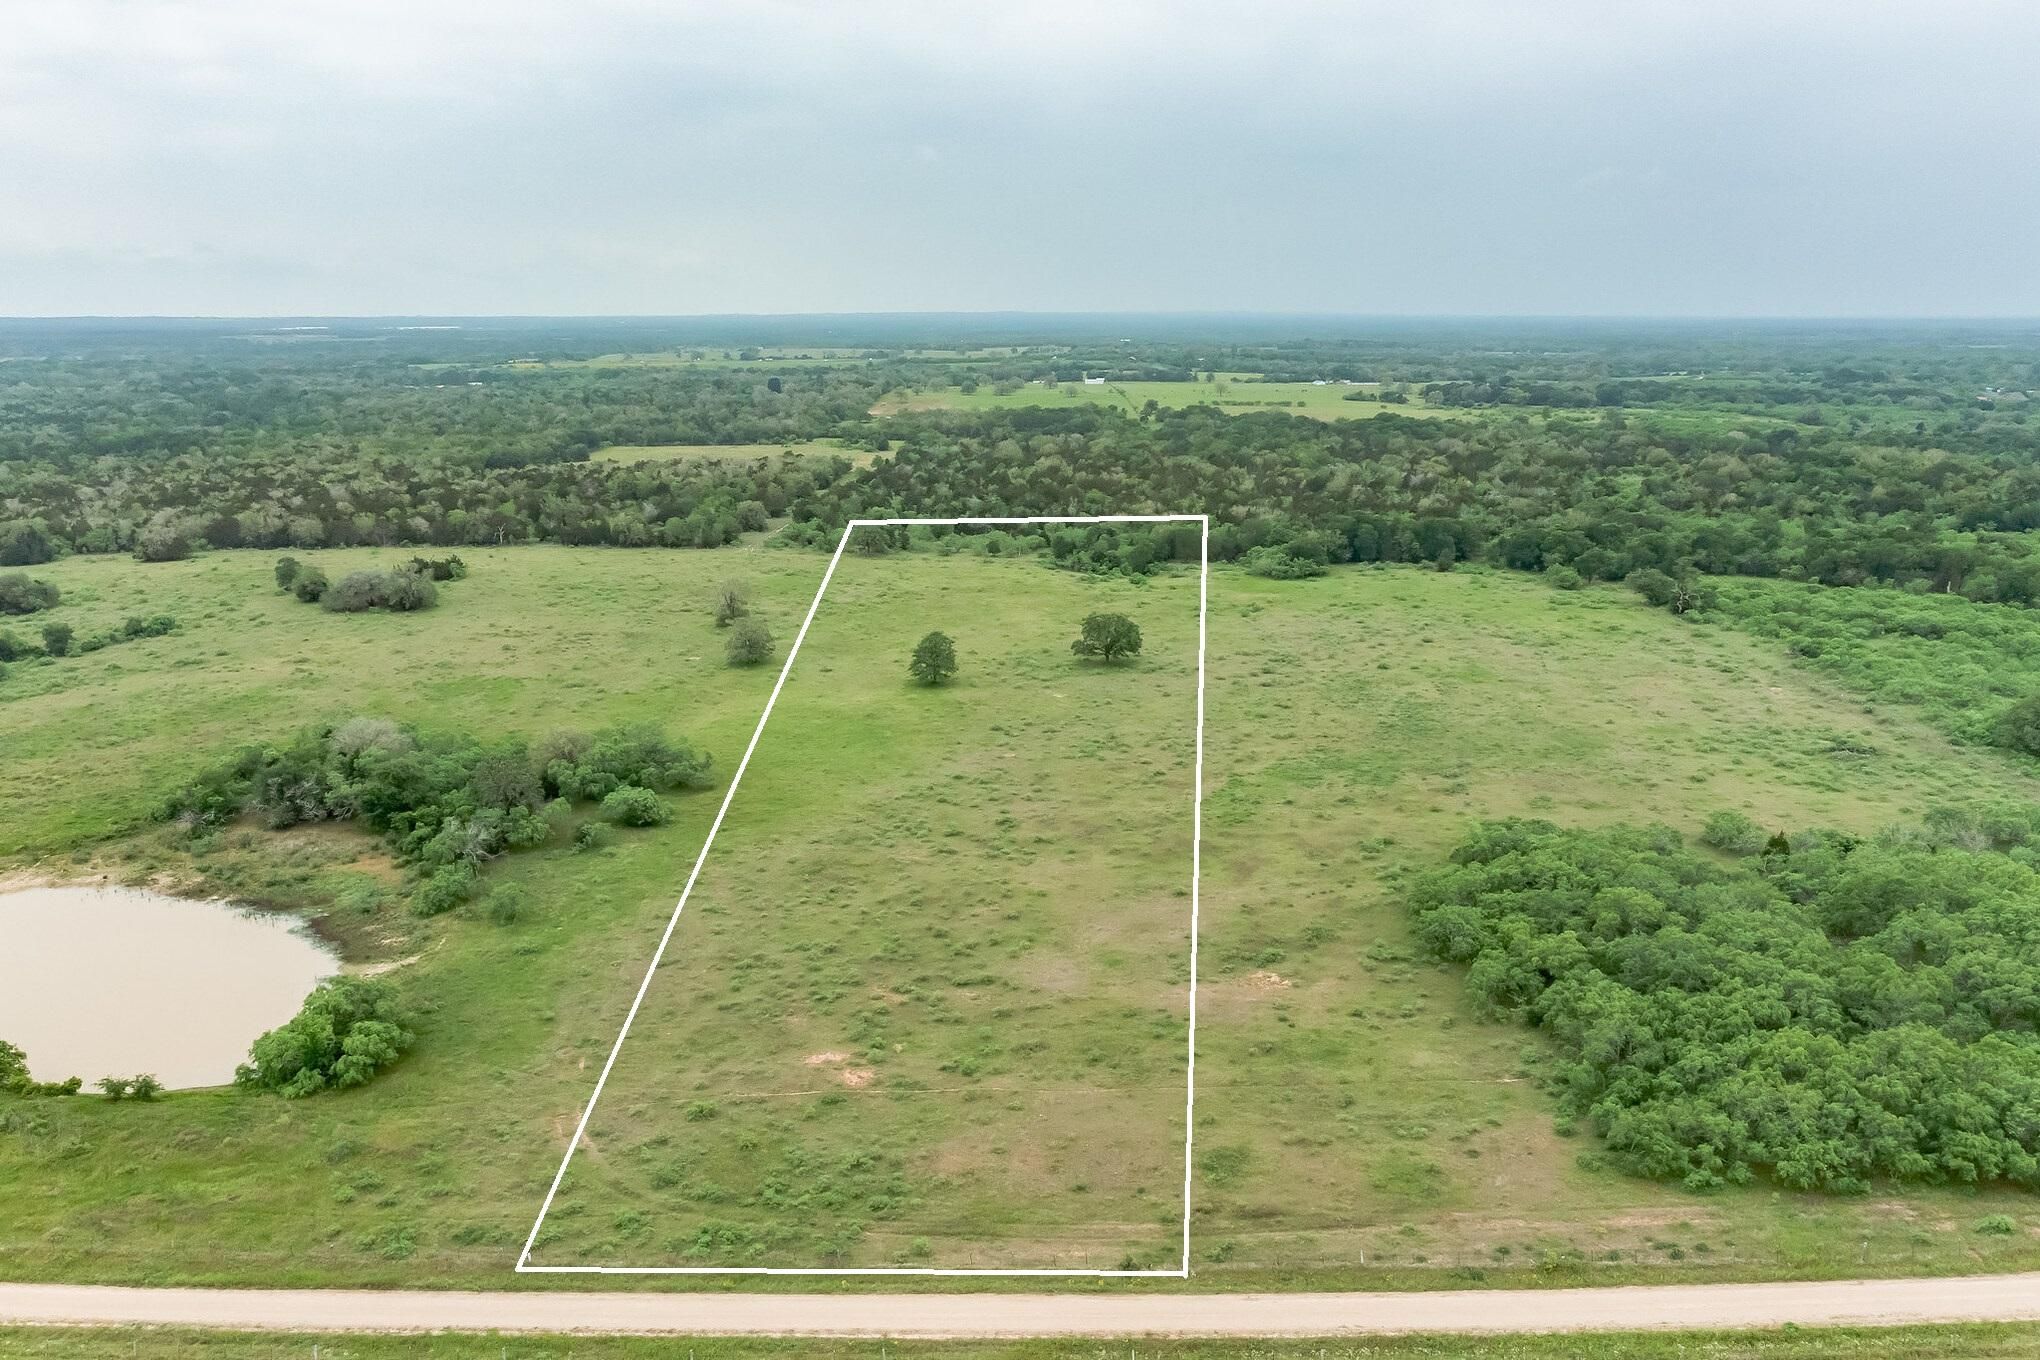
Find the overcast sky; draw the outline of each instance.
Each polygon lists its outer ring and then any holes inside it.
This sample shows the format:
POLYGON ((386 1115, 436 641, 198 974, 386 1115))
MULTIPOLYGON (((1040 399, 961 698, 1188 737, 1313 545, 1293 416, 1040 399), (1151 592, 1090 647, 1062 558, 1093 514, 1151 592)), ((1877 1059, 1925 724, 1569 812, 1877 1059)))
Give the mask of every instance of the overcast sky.
POLYGON ((0 41, 0 314, 558 314, 964 310, 1235 310, 1401 314, 2040 315, 2040 5, 2026 0, 1708 0, 1417 0, 1204 4, 1181 0, 826 0, 487 0, 52 0, 8 6, 0 41))

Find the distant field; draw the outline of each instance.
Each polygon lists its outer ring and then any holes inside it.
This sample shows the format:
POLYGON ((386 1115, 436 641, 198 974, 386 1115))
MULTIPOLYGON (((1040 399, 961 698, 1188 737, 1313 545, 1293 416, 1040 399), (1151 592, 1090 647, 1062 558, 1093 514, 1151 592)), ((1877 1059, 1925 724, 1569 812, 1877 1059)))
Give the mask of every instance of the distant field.
POLYGON ((770 368, 840 366, 862 362, 860 354, 853 352, 804 349, 789 351, 766 350, 746 359, 736 350, 617 353, 578 359, 541 360, 523 359, 508 361, 504 366, 514 370, 575 369, 716 368, 770 368))
MULTIPOLYGON (((1562 1136, 1537 1082, 1554 1052, 1534 1031, 1479 1020, 1458 974, 1417 950, 1397 891, 1402 874, 1437 863, 1476 818, 1526 813, 1573 825, 1660 820, 1693 835, 1708 812, 1739 808, 1768 827, 1825 824, 1865 832, 1946 803, 2040 796, 2040 783, 1998 753, 1955 746, 1908 710, 1867 703, 1788 661, 1780 644, 1652 611, 1618 588, 1565 593, 1508 572, 1347 568, 1289 584, 1216 570, 1212 585, 1193 1262, 1201 1288, 1451 1285, 1951 1272, 2040 1267, 2033 1196, 1987 1188, 1806 1195, 1759 1186, 1698 1194, 1594 1168, 1590 1136, 1562 1136), (1974 1231, 2000 1213, 2017 1232, 1974 1231)), ((1112 734, 1183 723, 1173 582, 1092 581, 1027 561, 915 553, 849 563, 890 627, 804 657, 817 706, 786 729, 922 697, 980 712, 1013 699, 979 765, 945 763, 940 732, 845 737, 840 761, 753 807, 744 833, 787 854, 751 858, 702 947, 683 928, 660 984, 695 982, 694 959, 720 966, 721 987, 646 1030, 669 1048, 734 1032, 787 1096, 745 1101, 686 1080, 621 1100, 590 1164, 663 1199, 568 1216, 561 1251, 695 1240, 650 1224, 679 1206, 715 1248, 826 1232, 852 1254, 891 1260, 990 1231, 1017 1257, 1024 1224, 1104 1223, 1111 1251, 1155 1251, 1181 1188, 1134 1175, 1080 1182, 1012 1128, 1141 1149, 1182 1115, 1159 1002, 1092 1005, 1099 1062, 1070 1028, 1011 1024, 1078 977, 1012 952, 1084 918, 1101 932, 1086 965, 1112 985, 1167 949, 1110 932, 1140 901, 1116 878, 1056 881, 1073 820, 1102 846, 1151 828, 1126 863, 1178 855, 1178 824, 1148 820, 1149 787, 1176 789, 1112 734), (1063 633, 1092 607, 1123 608, 1155 626, 1153 661, 1109 675, 1075 668, 1063 633), (954 621, 977 687, 917 695, 889 663, 899 631, 954 621), (1132 1114, 1041 1106, 1076 1069, 1130 1089, 1132 1114), (1042 1190, 1001 1223, 971 1189, 1017 1180, 1042 1190), (909 1046, 867 1084, 846 1077, 878 1036, 909 1046), (888 1130, 854 1165, 842 1141, 863 1124, 888 1130), (896 1072, 953 1092, 899 1101, 896 1072), (1023 756, 1043 723, 1068 736, 1023 756)), ((488 879, 528 885, 537 910, 510 928, 465 912, 418 922, 400 900, 330 923, 365 959, 410 960, 392 974, 421 1017, 418 1048, 365 1089, 296 1102, 196 1091, 144 1106, 80 1097, 1 1110, 0 1278, 403 1286, 503 1283, 716 806, 712 792, 675 798, 676 822, 583 855, 556 844, 491 864, 488 879)), ((0 849, 10 868, 208 882, 262 900, 324 903, 341 884, 398 886, 379 848, 344 831, 237 828, 194 856, 167 831, 119 840, 165 789, 217 753, 325 717, 371 712, 493 735, 653 719, 707 747, 727 779, 774 676, 725 666, 706 603, 717 579, 745 574, 783 646, 822 573, 815 553, 527 547, 465 551, 473 572, 421 615, 330 615, 276 592, 268 553, 218 552, 173 564, 78 556, 35 569, 66 592, 57 615, 87 634, 135 613, 172 612, 180 631, 50 663, 15 662, 0 691, 0 849)), ((301 552, 333 574, 406 552, 301 552)))
POLYGON ((1208 403, 1234 413, 1275 411, 1327 420, 1366 418, 1386 411, 1404 415, 1476 418, 1478 412, 1431 407, 1414 398, 1402 404, 1346 399, 1347 395, 1368 389, 1308 383, 1226 381, 1213 382, 1131 382, 1096 385, 1030 383, 1016 391, 1000 393, 987 383, 969 394, 955 388, 892 394, 872 408, 875 416, 918 410, 989 410, 1031 406, 1070 407, 1106 404, 1136 414, 1151 400, 1168 409, 1208 403))
MULTIPOLYGON (((742 461, 785 454, 842 454, 846 452, 837 441, 824 439, 778 444, 738 444, 614 445, 595 450, 591 456, 594 461, 626 463, 691 459, 742 461)), ((859 466, 868 465, 876 455, 863 451, 851 451, 846 455, 859 466)))

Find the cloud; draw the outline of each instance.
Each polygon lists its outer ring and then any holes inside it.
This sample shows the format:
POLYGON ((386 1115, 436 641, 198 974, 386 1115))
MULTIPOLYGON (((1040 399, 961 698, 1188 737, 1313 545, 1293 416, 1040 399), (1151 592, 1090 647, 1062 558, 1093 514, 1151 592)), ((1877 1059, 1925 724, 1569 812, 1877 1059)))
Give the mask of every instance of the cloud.
POLYGON ((951 308, 1352 310, 1394 312, 2040 312, 2040 277, 2025 245, 2040 227, 2040 179, 2022 169, 2040 126, 2026 65, 2040 41, 2040 9, 2017 3, 1645 3, 1596 0, 1229 4, 1158 0, 983 6, 948 3, 350 0, 77 0, 15 8, 0 53, 0 312, 641 312, 951 308))

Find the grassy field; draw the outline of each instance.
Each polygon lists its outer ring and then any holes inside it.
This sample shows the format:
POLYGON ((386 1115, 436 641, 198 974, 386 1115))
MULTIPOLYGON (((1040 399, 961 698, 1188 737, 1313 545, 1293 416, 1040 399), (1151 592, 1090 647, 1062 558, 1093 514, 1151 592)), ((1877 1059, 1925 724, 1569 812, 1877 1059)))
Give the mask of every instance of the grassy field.
POLYGON ((696 1360, 818 1360, 849 1356, 909 1360, 1135 1360, 2022 1360, 2040 1350, 2040 1327, 2017 1325, 1959 1325, 1877 1329, 1819 1328, 1753 1332, 1687 1332, 1478 1338, 1445 1336, 1357 1337, 1256 1341, 1195 1341, 1148 1339, 1110 1345, 1091 1340, 991 1341, 899 1341, 775 1338, 434 1335, 430 1336, 260 1335, 145 1328, 63 1329, 0 1329, 0 1358, 7 1360, 129 1360, 140 1353, 163 1360, 305 1360, 314 1352, 324 1360, 662 1360, 684 1353, 696 1360))
MULTIPOLYGON (((1903 709, 1867 706, 1755 638, 1678 621, 1615 589, 1562 593, 1515 574, 1351 569, 1296 584, 1213 574, 1192 1288, 1435 1286, 1952 1272, 2040 1266, 2032 1197, 2003 1191, 1893 1190, 1840 1199, 1756 1187, 1701 1196, 1599 1168, 1590 1139, 1561 1136, 1532 1080, 1548 1053, 1536 1034, 1475 1019, 1456 974, 1417 955, 1395 890, 1400 874, 1435 863, 1474 818, 1529 813, 1572 824, 1661 819, 1689 832, 1722 807, 1777 825, 1871 829, 1942 803, 2040 793, 2007 758, 1950 743, 1903 709), (2017 1232, 1973 1231, 2001 1212, 2017 1232)), ((674 1222, 624 1220, 585 1184, 552 1252, 693 1243, 712 1215, 715 1249, 835 1250, 882 1259, 966 1250, 1155 1253, 1179 1188, 1146 1169, 1182 1117, 1174 963, 1184 702, 1183 577, 1140 586, 1060 575, 1032 562, 928 554, 847 561, 840 596, 781 702, 700 914, 683 923, 645 1019, 650 1063, 604 1100, 588 1165, 624 1188, 671 1176, 674 1222), (1152 655, 1117 675, 1078 667, 1065 650, 1076 617, 1122 607, 1150 629, 1152 655), (928 695, 904 688, 902 640, 955 619, 969 683, 928 695), (1119 1103, 1087 1117, 1073 1090, 1089 1072, 1114 1072, 1119 1103), (959 733, 996 721, 976 763, 959 756, 959 733), (712 996, 688 970, 713 959, 732 971, 712 996), (1079 1191, 1082 1157, 1124 1159, 1079 1191), (870 1164, 808 1163, 868 1142, 870 1164), (1031 1127, 1067 1140, 1039 1156, 1019 1136, 1031 1127), (1114 1024, 1094 1063, 1077 1029, 1114 1024), (833 1205, 799 1193, 827 1178, 833 1205)), ((298 1102, 200 1091, 144 1106, 77 1098, 0 1106, 0 1277, 387 1285, 530 1283, 507 1273, 716 806, 710 791, 680 798, 676 823, 589 855, 548 847, 490 867, 534 890, 535 917, 506 929, 463 914, 418 923, 396 901, 326 922, 360 960, 389 960, 422 1032, 413 1055, 365 1089, 298 1102)), ((236 831, 196 856, 157 833, 120 837, 168 786, 219 750, 320 718, 373 712, 492 734, 654 719, 708 748, 726 779, 772 683, 768 670, 728 670, 706 604, 717 578, 746 573, 784 645, 824 566, 808 553, 513 549, 468 553, 473 571, 426 614, 332 616, 274 591, 268 554, 214 553, 183 564, 73 558, 45 567, 81 635, 138 611, 176 614, 180 632, 47 664, 16 664, 0 687, 0 850, 22 871, 222 884, 261 900, 325 902, 344 884, 395 883, 378 848, 348 834, 236 831)), ((307 553, 330 573, 403 554, 307 553)))
MULTIPOLYGON (((834 440, 812 440, 780 444, 678 445, 612 445, 595 450, 591 456, 594 461, 629 463, 691 459, 739 461, 793 454, 843 454, 845 450, 834 440)), ((868 465, 877 455, 857 450, 848 455, 858 466, 868 465)))
POLYGON ((1109 382, 1101 385, 1032 383, 1004 393, 987 383, 968 393, 956 388, 894 393, 873 407, 874 416, 921 410, 992 410, 1016 407, 1109 405, 1136 415, 1151 400, 1165 409, 1210 404, 1233 413, 1276 411, 1326 420, 1365 418, 1385 412, 1414 416, 1474 418, 1479 412, 1433 407, 1414 397, 1402 404, 1363 399, 1347 400, 1348 394, 1363 393, 1368 389, 1327 384, 1233 380, 1223 376, 1216 382, 1109 382))
POLYGON ((587 1264, 1159 1268, 1179 1263, 1189 961, 1191 801, 1198 605, 1194 572, 1132 584, 959 559, 929 564, 857 557, 854 545, 835 578, 532 1258, 540 1264, 587 1264), (1140 658, 1107 666, 1070 655, 1078 619, 1102 608, 1134 616, 1146 637, 1140 658), (962 671, 934 691, 908 685, 904 660, 931 626, 956 637, 962 671))

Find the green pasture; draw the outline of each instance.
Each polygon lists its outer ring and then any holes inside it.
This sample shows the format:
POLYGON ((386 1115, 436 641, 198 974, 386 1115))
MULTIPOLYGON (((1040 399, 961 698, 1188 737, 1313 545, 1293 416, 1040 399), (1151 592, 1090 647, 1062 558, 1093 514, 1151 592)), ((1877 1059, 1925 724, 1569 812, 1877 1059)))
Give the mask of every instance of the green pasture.
MULTIPOLYGON (((728 668, 708 605, 715 581, 740 574, 784 649, 822 574, 823 556, 759 548, 695 551, 526 547, 466 552, 472 570, 427 613, 332 615, 275 591, 269 553, 219 552, 169 564, 75 557, 42 568, 81 635, 141 612, 175 614, 179 631, 70 659, 15 664, 0 685, 0 845, 7 873, 187 884, 313 912, 358 964, 384 964, 418 1019, 413 1053, 365 1088, 294 1102, 217 1090, 117 1106, 92 1097, 0 1101, 0 1279, 532 1288, 509 1271, 776 673, 728 668), (467 913, 417 921, 382 847, 344 830, 236 828, 198 845, 146 818, 162 792, 234 745, 359 713, 496 736, 654 720, 714 753, 718 787, 677 797, 675 822, 578 855, 559 842, 491 864, 486 879, 528 886, 538 910, 508 928, 467 913)), ((539 1259, 674 1252, 674 1259, 1171 1263, 1180 1160, 1192 576, 1094 581, 1021 560, 932 552, 846 559, 649 999, 539 1259), (1079 619, 1096 608, 1134 615, 1150 638, 1141 660, 1107 669, 1068 655, 1079 619), (953 633, 965 668, 953 688, 909 687, 906 652, 927 628, 953 633)), ((1531 814, 1570 824, 1662 820, 1692 835, 1710 811, 1739 808, 1766 826, 1872 829, 1943 804, 2040 794, 2009 757, 1952 743, 1909 708, 1858 698, 1760 638, 1680 621, 1615 588, 1566 593, 1506 572, 1343 568, 1315 581, 1271 582, 1220 567, 1212 574, 1191 1288, 1424 1287, 1968 1272, 2040 1266, 2033 1197, 1994 1189, 1897 1189, 1847 1199, 1751 1187, 1699 1195, 1600 1168, 1590 1137, 1561 1133, 1534 1082, 1549 1052, 1533 1032, 1476 1019, 1456 975, 1415 950, 1396 888, 1484 817, 1531 814), (2001 1213, 2016 1232, 1974 1230, 2001 1213)), ((405 552, 299 553, 333 575, 405 552)))

